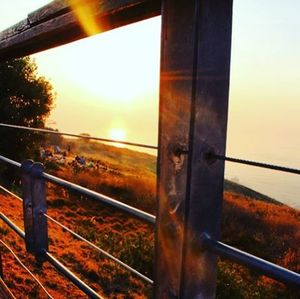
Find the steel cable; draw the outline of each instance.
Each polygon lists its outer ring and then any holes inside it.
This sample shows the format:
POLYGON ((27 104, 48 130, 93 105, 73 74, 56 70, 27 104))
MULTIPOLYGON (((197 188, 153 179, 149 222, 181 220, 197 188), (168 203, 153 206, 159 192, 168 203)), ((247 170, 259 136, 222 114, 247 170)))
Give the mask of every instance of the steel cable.
POLYGON ((54 297, 50 294, 39 280, 25 265, 19 258, 15 253, 6 243, 1 240, 0 241, 4 247, 5 246, 8 251, 10 251, 10 252, 22 267, 25 271, 27 271, 30 275, 38 284, 43 290, 47 295, 49 298, 54 299, 54 297))
POLYGON ((70 133, 55 131, 50 130, 46 129, 36 128, 23 126, 6 124, 4 123, 0 123, 0 127, 4 127, 17 129, 26 130, 43 133, 47 133, 57 135, 62 135, 71 137, 75 137, 85 139, 94 140, 111 143, 118 143, 126 145, 138 147, 151 149, 156 150, 159 148, 156 146, 144 144, 133 142, 122 141, 104 138, 88 136, 70 133))
POLYGON ((10 195, 14 197, 20 201, 23 202, 23 199, 14 193, 7 189, 1 185, 0 184, 0 189, 4 191, 10 195))
POLYGON ((83 237, 64 225, 50 216, 44 213, 44 216, 74 236, 84 242, 98 251, 102 254, 114 261, 118 264, 136 275, 147 282, 151 284, 153 284, 153 280, 144 275, 131 267, 118 259, 104 250, 99 247, 83 237))
MULTIPOLYGON (((42 214, 48 219, 62 228, 67 231, 74 236, 87 244, 98 251, 102 254, 111 259, 121 266, 128 270, 147 282, 151 284, 153 284, 153 280, 152 280, 146 276, 134 269, 117 258, 107 252, 91 242, 75 232, 58 221, 52 217, 45 213, 42 214)), ((0 185, 0 189, 4 190, 4 191, 13 196, 22 202, 24 200, 18 196, 7 189, 0 185)))
POLYGON ((253 166, 262 168, 280 171, 290 173, 297 174, 299 175, 300 174, 300 170, 298 169, 280 166, 271 164, 253 161, 236 158, 229 157, 215 154, 213 153, 209 153, 207 156, 208 160, 213 160, 215 159, 227 161, 241 164, 253 166))

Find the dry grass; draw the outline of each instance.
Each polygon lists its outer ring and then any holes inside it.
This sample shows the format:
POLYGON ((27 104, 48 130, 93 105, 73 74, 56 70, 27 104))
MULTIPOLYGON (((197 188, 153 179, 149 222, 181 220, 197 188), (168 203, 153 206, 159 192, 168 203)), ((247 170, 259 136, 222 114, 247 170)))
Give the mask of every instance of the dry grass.
MULTIPOLYGON (((110 253, 151 278, 153 270, 154 240, 153 228, 129 217, 78 195, 48 184, 48 214, 110 253)), ((283 205, 269 203, 232 192, 224 192, 224 204, 222 241, 295 271, 300 271, 300 212, 283 205)), ((106 298, 151 298, 151 287, 97 252, 84 243, 75 239, 56 225, 49 222, 50 251, 82 279, 106 298)), ((108 170, 73 171, 69 166, 62 166, 54 171, 58 176, 105 194, 154 214, 156 203, 156 177, 150 166, 146 155, 135 165, 129 162, 110 164, 109 158, 103 162, 108 166, 108 170), (146 169, 138 168, 143 164, 146 169)), ((241 266, 220 260, 219 264, 218 297, 224 299, 253 298, 280 298, 297 299, 297 293, 270 279, 256 274, 241 266)), ((39 278, 55 298, 87 298, 84 294, 59 274, 46 262, 41 268, 35 264, 32 256, 26 253, 21 239, 0 221, 0 238, 4 240, 15 250, 24 262, 39 278)), ((9 253, 3 251, 5 280, 18 298, 46 298, 40 288, 15 262, 9 253)), ((0 195, 0 211, 10 217, 21 227, 23 226, 21 204, 11 197, 0 195)), ((91 144, 79 145, 89 147, 90 154, 95 154, 91 144)), ((135 154, 130 153, 131 161, 137 159, 135 154)), ((114 155, 120 154, 123 150, 116 149, 114 155)))
MULTIPOLYGON (((224 197, 223 222, 222 226, 223 230, 222 237, 222 241, 240 249, 287 268, 293 271, 300 272, 300 212, 286 206, 263 202, 253 198, 245 197, 242 195, 229 192, 225 192, 224 197)), ((254 298, 283 298, 298 299, 298 292, 291 288, 264 276, 259 275, 245 267, 222 260, 219 260, 219 273, 218 298, 254 298)))
MULTIPOLYGON (((148 275, 152 275, 152 269, 144 265, 152 265, 153 235, 149 227, 126 217, 118 213, 112 213, 96 205, 99 210, 94 207, 92 211, 78 199, 73 201, 71 205, 67 204, 62 208, 61 206, 51 207, 51 201, 55 202, 57 198, 49 196, 49 214, 61 222, 107 251, 148 275)), ((49 222, 49 229, 50 251, 83 280, 106 298, 144 298, 150 294, 149 286, 138 279, 84 243, 74 238, 56 225, 49 222)), ((25 251, 22 240, 1 222, 0 230, 1 238, 13 248, 25 263, 39 278, 56 298, 87 298, 80 291, 55 271, 48 263, 44 263, 42 268, 36 267, 33 257, 25 251)), ((25 298, 23 294, 29 294, 27 298, 44 298, 43 293, 27 274, 19 267, 10 254, 5 252, 3 256, 5 280, 18 298, 25 298)), ((18 225, 22 228, 21 209, 20 204, 12 198, 5 196, 0 196, 0 203, 1 211, 11 218, 18 225)))

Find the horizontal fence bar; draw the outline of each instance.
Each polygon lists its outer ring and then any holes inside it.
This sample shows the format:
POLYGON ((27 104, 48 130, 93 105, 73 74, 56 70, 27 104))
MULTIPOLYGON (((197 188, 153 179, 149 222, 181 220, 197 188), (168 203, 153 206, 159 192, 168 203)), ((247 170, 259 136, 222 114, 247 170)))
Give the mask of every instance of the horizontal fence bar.
POLYGON ((123 203, 107 196, 88 189, 79 185, 72 183, 54 176, 46 173, 42 173, 42 177, 46 180, 53 183, 68 189, 78 192, 82 195, 86 196, 95 200, 101 203, 106 204, 114 208, 116 208, 139 219, 151 224, 155 224, 156 217, 155 216, 123 203))
POLYGON ((152 280, 146 276, 139 272, 120 260, 94 244, 85 238, 75 232, 50 216, 44 213, 44 216, 54 223, 61 227, 63 229, 67 231, 74 236, 87 244, 105 256, 109 258, 124 268, 128 270, 134 274, 148 283, 153 284, 153 280, 152 280))
POLYGON ((300 174, 300 170, 298 169, 291 168, 275 165, 259 162, 246 160, 242 159, 234 158, 220 155, 208 153, 208 159, 215 159, 227 161, 241 164, 253 166, 262 168, 280 171, 290 173, 297 174, 299 175, 300 174))
POLYGON ((205 233, 201 235, 201 242, 205 248, 210 250, 215 253, 221 256, 238 263, 244 265, 261 273, 282 282, 286 284, 295 286, 300 287, 300 274, 279 266, 275 264, 262 259, 240 250, 218 241, 212 239, 209 235, 205 233))
POLYGON ((0 219, 4 220, 2 221, 4 222, 13 230, 22 238, 25 239, 25 232, 23 231, 15 224, 6 216, 1 212, 0 213, 0 219))
POLYGON ((19 167, 21 167, 21 163, 15 161, 1 155, 0 156, 0 161, 4 162, 13 166, 21 168, 19 167))
MULTIPOLYGON (((75 232, 58 221, 52 217, 44 213, 43 215, 51 221, 70 233, 71 234, 82 241, 86 243, 93 248, 98 251, 105 256, 111 259, 121 266, 123 267, 148 283, 152 284, 155 282, 149 278, 131 267, 107 252, 94 244, 85 238, 75 232)), ((0 189, 13 196, 19 200, 23 202, 22 198, 21 198, 12 192, 0 185, 0 189)))
MULTIPOLYGON (((69 270, 52 255, 48 252, 44 250, 43 254, 48 261, 58 270, 63 274, 75 285, 91 298, 102 299, 104 299, 103 298, 87 285, 82 281, 73 273, 69 270)), ((25 232, 23 231, 8 218, 1 212, 0 213, 0 218, 9 226, 21 237, 25 240, 25 232)))
POLYGON ((75 137, 83 139, 94 140, 111 143, 117 143, 132 146, 156 150, 159 148, 156 146, 150 145, 132 142, 121 141, 117 140, 102 138, 97 137, 87 136, 76 134, 62 132, 45 129, 35 128, 23 126, 13 125, 8 124, 0 123, 0 127, 4 127, 17 129, 26 130, 43 133, 47 133, 57 135, 62 135, 71 137, 75 137))
MULTIPOLYGON (((44 172, 41 175, 41 177, 48 181, 70 190, 76 191, 82 195, 95 200, 103 204, 105 204, 118 209, 134 217, 146 222, 150 224, 155 224, 156 218, 154 215, 148 213, 133 207, 114 199, 102 194, 96 192, 81 186, 62 179, 44 172)), ((2 161, 20 168, 21 164, 17 162, 0 155, 0 161, 2 161)))
POLYGON ((54 299, 52 296, 43 285, 40 281, 25 265, 20 259, 17 255, 4 241, 0 240, 0 243, 13 255, 16 260, 27 273, 32 277, 43 290, 49 298, 54 299))
POLYGON ((81 280, 72 272, 67 268, 52 255, 49 252, 45 251, 44 254, 49 263, 50 263, 65 276, 75 285, 86 294, 91 298, 99 299, 103 299, 103 297, 102 297, 81 280))

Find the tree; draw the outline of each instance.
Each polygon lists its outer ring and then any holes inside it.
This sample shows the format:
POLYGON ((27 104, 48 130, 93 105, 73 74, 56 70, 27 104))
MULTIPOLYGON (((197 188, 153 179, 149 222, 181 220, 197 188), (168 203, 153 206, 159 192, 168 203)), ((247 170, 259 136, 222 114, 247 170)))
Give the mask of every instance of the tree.
MULTIPOLYGON (((28 57, 25 57, 0 63, 0 122, 9 124, 43 128, 45 124, 46 119, 49 114, 54 102, 55 96, 52 85, 43 77, 38 75, 36 63, 28 57)), ((0 154, 19 161, 29 158, 37 158, 39 146, 43 140, 42 134, 29 131, 12 129, 0 127, 0 154)), ((7 167, 4 172, 2 167, 1 175, 11 182, 13 173, 7 167)))

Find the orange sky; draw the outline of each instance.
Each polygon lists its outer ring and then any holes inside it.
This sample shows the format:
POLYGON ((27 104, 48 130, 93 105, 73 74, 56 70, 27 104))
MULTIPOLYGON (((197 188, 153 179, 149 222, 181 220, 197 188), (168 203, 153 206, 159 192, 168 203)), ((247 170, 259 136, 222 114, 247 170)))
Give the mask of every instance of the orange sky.
POLYGON ((158 109, 159 67, 160 41, 160 18, 155 18, 150 20, 131 25, 95 36, 61 47, 33 55, 39 66, 39 72, 46 75, 51 81, 57 93, 57 104, 51 116, 49 123, 63 131, 79 133, 85 132, 98 137, 111 138, 116 136, 116 131, 120 132, 119 137, 132 141, 157 145, 158 109))
MULTIPOLYGON (((300 111, 300 36, 299 32, 300 22, 298 15, 300 8, 300 1, 292 0, 283 1, 279 0, 236 0, 234 6, 231 75, 227 151, 228 155, 300 168, 300 141, 299 137, 300 123, 299 119, 300 111)), ((39 67, 40 73, 50 78, 58 95, 55 109, 50 117, 50 123, 63 131, 78 133, 86 132, 96 136, 111 137, 112 130, 122 130, 122 138, 132 141, 157 144, 160 23, 160 17, 115 30, 58 48, 34 55, 39 67)), ((300 204, 300 179, 296 176, 273 173, 227 164, 226 173, 229 178, 238 178, 240 182, 277 198, 300 204)), ((27 13, 49 1, 37 0, 33 1, 12 0, 1 3, 0 29, 3 29, 25 17, 27 13)))

